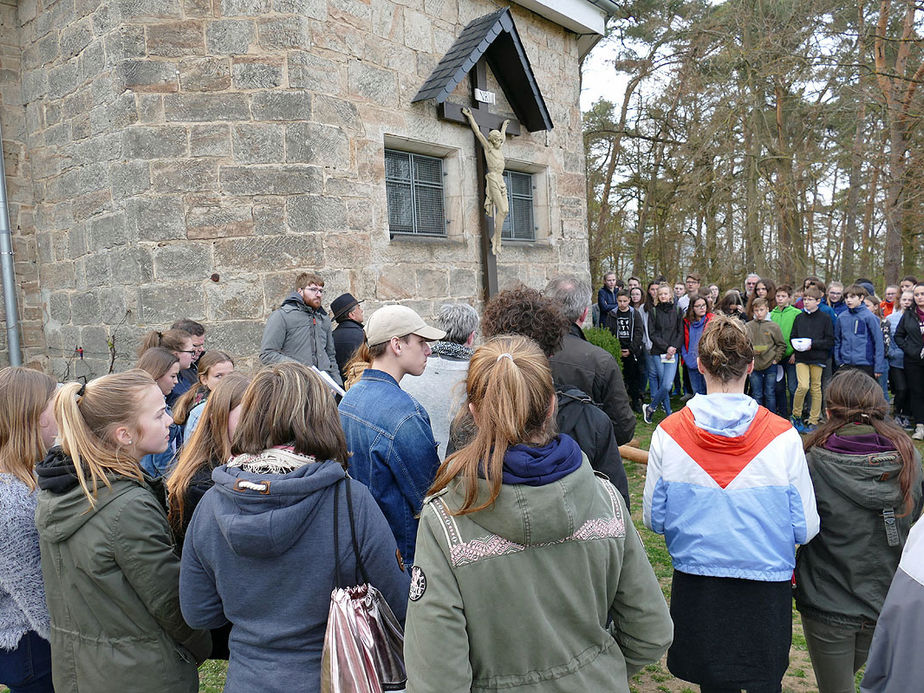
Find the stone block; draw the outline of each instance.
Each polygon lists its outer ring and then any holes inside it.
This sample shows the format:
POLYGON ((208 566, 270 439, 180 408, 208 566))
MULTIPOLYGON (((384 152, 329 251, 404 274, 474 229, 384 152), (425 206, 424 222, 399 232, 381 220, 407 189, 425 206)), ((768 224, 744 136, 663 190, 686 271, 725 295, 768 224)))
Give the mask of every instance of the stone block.
POLYGON ((220 14, 225 17, 240 16, 260 16, 269 13, 271 9, 271 4, 270 0, 219 0, 220 14))
POLYGON ((404 14, 404 29, 405 45, 409 48, 426 53, 433 53, 432 40, 432 24, 429 18, 425 14, 406 8, 404 14))
POLYGON ((439 299, 449 296, 449 276, 444 269, 417 269, 415 273, 416 275, 417 289, 416 296, 423 298, 439 299))
POLYGON ((329 0, 328 5, 328 13, 331 18, 362 30, 367 30, 371 31, 372 11, 369 3, 362 0, 329 0))
POLYGON ((313 54, 301 51, 291 51, 287 54, 289 86, 295 88, 300 88, 323 93, 336 94, 341 92, 342 79, 339 65, 332 61, 313 54))
POLYGON ((159 161, 152 164, 152 178, 156 192, 190 192, 214 190, 218 179, 218 164, 211 160, 186 159, 177 161, 159 161))
POLYGON ((212 263, 211 248, 207 245, 195 243, 184 243, 182 244, 167 244, 154 249, 154 275, 156 281, 173 280, 206 280, 212 272, 212 263))
POLYGON ((64 198, 70 198, 108 186, 108 166, 102 162, 70 169, 60 176, 61 193, 64 198))
POLYGON ((252 20, 234 20, 224 19, 211 22, 206 26, 206 34, 207 50, 209 54, 218 55, 246 54, 255 39, 255 26, 252 20))
POLYGON ((109 250, 100 250, 89 254, 75 261, 78 279, 78 290, 84 287, 91 289, 98 287, 111 285, 111 268, 109 250))
POLYGON ((255 121, 276 121, 305 120, 309 118, 311 113, 311 94, 301 91, 267 91, 253 94, 251 98, 251 110, 255 121))
POLYGON ((40 100, 48 93, 47 73, 43 69, 30 72, 24 72, 22 79, 22 84, 23 100, 27 103, 32 103, 40 100))
POLYGON ((140 320, 142 324, 159 326, 171 324, 180 315, 197 321, 206 319, 206 306, 200 281, 181 281, 171 282, 170 290, 165 290, 162 284, 140 287, 139 306, 140 320))
POLYGON ((381 106, 397 108, 398 98, 397 76, 393 71, 381 69, 359 61, 352 61, 349 66, 348 74, 350 92, 366 100, 381 106))
POLYGON ((93 40, 93 33, 91 20, 85 18, 63 29, 60 36, 60 45, 61 57, 66 60, 76 56, 93 40))
MULTIPOLYGON (((56 33, 50 33, 37 41, 36 45, 37 51, 37 61, 39 65, 47 65, 53 62, 59 57, 60 51, 60 44, 56 33)), ((67 59, 72 56, 64 56, 67 59)))
POLYGON ((112 249, 110 257, 111 262, 113 283, 117 285, 130 286, 137 286, 153 280, 153 261, 151 252, 147 247, 139 246, 128 246, 112 249))
POLYGON ((372 263, 372 250, 368 234, 364 234, 352 232, 338 232, 333 229, 323 235, 324 254, 329 266, 346 268, 367 267, 372 263))
POLYGON ((146 25, 146 47, 148 56, 167 57, 177 57, 204 54, 205 48, 204 28, 201 20, 190 20, 150 24, 146 25))
POLYGON ((163 97, 159 94, 153 93, 141 93, 136 95, 136 105, 139 123, 164 123, 164 118, 163 97))
POLYGON ((234 58, 232 62, 232 68, 233 84, 236 89, 271 89, 282 85, 284 66, 282 57, 266 56, 243 56, 234 58))
POLYGON ((327 0, 273 0, 273 9, 277 12, 283 14, 295 14, 322 21, 327 19, 327 0))
POLYGON ((92 252, 96 252, 127 244, 130 240, 131 231, 124 214, 120 212, 95 218, 89 222, 89 231, 88 236, 89 248, 92 252))
POLYGON ((81 328, 80 333, 80 344, 84 350, 85 359, 91 354, 97 360, 105 360, 106 355, 110 353, 108 344, 109 336, 107 328, 100 326, 90 326, 81 328))
POLYGON ((321 166, 345 169, 350 169, 350 148, 348 138, 343 130, 337 127, 304 122, 286 125, 286 161, 293 163, 309 163, 321 166))
POLYGON ((191 239, 210 239, 252 235, 254 228, 254 220, 250 205, 244 200, 222 196, 203 196, 190 196, 186 201, 186 215, 187 237, 191 239))
POLYGON ((221 91, 231 88, 231 78, 230 59, 222 57, 207 57, 198 59, 184 60, 180 65, 180 82, 184 91, 221 91))
POLYGON ((50 321, 66 324, 71 322, 71 313, 69 295, 68 291, 56 291, 51 293, 48 299, 48 316, 50 321))
POLYGON ((253 208, 254 234, 261 235, 278 235, 286 232, 287 228, 285 212, 285 198, 260 198, 260 202, 255 202, 253 208))
POLYGON ((123 155, 130 159, 152 159, 181 157, 186 155, 187 147, 187 130, 181 126, 141 127, 135 126, 123 131, 123 155))
POLYGON ((251 357, 259 354, 265 320, 259 320, 235 320, 224 322, 218 322, 209 326, 208 337, 208 343, 210 347, 222 350, 235 357, 239 369, 254 372, 261 364, 255 363, 248 369, 247 365, 242 358, 251 357))
POLYGON ((143 58, 145 54, 145 39, 143 25, 123 25, 106 37, 106 47, 110 60, 117 61, 133 58, 143 58))
POLYGON ((212 0, 183 0, 183 6, 184 14, 188 17, 210 17, 213 11, 212 4, 212 0))
POLYGON ((282 161, 285 155, 284 140, 284 126, 280 125, 258 124, 241 124, 233 126, 232 133, 232 139, 234 155, 234 161, 242 163, 270 163, 282 161))
POLYGON ((449 295, 455 298, 468 298, 477 296, 480 284, 477 271, 468 269, 452 269, 450 273, 449 295))
POLYGON ((71 295, 71 303, 72 323, 75 325, 91 325, 101 323, 101 312, 98 298, 94 293, 86 292, 80 293, 75 293, 71 295))
POLYGON ((126 198, 146 192, 151 187, 150 168, 147 161, 126 161, 110 163, 109 174, 113 197, 120 201, 126 198))
POLYGON ((269 51, 296 49, 306 50, 310 48, 311 34, 308 19, 301 15, 280 17, 272 17, 259 20, 257 25, 259 46, 264 50, 269 51))
POLYGON ((185 238, 185 212, 183 202, 179 197, 169 196, 158 196, 156 197, 140 197, 132 199, 126 206, 126 212, 129 218, 134 220, 138 239, 145 241, 161 241, 185 238))
POLYGON ((247 95, 239 93, 182 93, 165 96, 165 118, 169 121, 184 121, 205 122, 240 120, 250 120, 250 113, 247 95))
POLYGON ((413 276, 406 268, 391 264, 383 266, 379 273, 378 279, 375 286, 375 298, 382 301, 392 301, 412 298, 416 289, 413 276))
POLYGON ((364 135, 364 126, 356 107, 352 102, 327 95, 319 95, 314 98, 313 105, 313 120, 322 124, 337 126, 352 135, 364 135))
POLYGON ((166 18, 179 18, 182 14, 182 8, 180 0, 113 0, 112 5, 118 16, 124 20, 144 20, 166 18))
POLYGON ((322 232, 344 230, 346 226, 346 209, 344 201, 338 198, 313 195, 300 195, 287 199, 287 218, 289 227, 293 233, 318 233, 322 232))
MULTIPOLYGON (((218 283, 208 282, 205 286, 205 290, 209 319, 215 321, 221 321, 240 320, 246 318, 263 318, 263 294, 261 285, 249 276, 229 279, 222 278, 218 283)), ((241 353, 236 350, 240 347, 235 347, 235 353, 241 353)), ((211 332, 208 339, 211 343, 211 332)))
POLYGON ((347 212, 347 227, 351 229, 367 232, 373 231, 375 227, 375 209, 367 199, 349 199, 345 201, 347 212))
POLYGON ((220 187, 225 194, 236 195, 292 195, 302 193, 319 193, 323 182, 320 168, 313 166, 223 166, 220 170, 220 187))
POLYGON ((79 85, 79 79, 77 63, 74 59, 48 70, 48 97, 53 99, 60 98, 74 91, 79 85))
POLYGON ((116 83, 121 90, 129 89, 136 92, 178 92, 177 63, 139 59, 128 59, 119 63, 116 69, 116 83))
POLYGON ((213 156, 222 157, 231 155, 231 149, 230 126, 225 124, 210 125, 194 125, 189 128, 189 148, 191 156, 213 156))
POLYGON ((250 272, 262 272, 323 266, 323 250, 320 236, 307 236, 290 234, 283 236, 258 236, 236 239, 226 239, 215 241, 215 266, 221 271, 246 269, 250 272))

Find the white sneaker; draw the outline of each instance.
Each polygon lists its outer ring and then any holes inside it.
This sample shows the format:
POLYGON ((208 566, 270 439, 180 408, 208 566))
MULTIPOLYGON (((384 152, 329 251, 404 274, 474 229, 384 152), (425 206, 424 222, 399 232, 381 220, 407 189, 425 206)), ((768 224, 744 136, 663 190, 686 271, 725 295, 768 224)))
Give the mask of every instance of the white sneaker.
POLYGON ((915 428, 915 430, 911 437, 915 440, 924 440, 924 424, 918 423, 915 428))

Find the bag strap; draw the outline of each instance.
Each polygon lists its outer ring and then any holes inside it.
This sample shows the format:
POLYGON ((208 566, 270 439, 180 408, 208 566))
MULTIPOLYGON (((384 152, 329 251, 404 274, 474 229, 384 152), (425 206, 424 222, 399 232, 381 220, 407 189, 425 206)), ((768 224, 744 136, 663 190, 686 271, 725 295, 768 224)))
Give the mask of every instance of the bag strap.
POLYGON ((351 534, 356 565, 363 583, 370 583, 368 576, 361 558, 356 537, 351 490, 351 486, 347 481, 346 486, 346 493, 351 534))
POLYGON ((342 588, 342 583, 339 544, 339 489, 340 483, 335 487, 334 494, 333 510, 334 518, 334 532, 333 532, 335 560, 335 588, 342 588))

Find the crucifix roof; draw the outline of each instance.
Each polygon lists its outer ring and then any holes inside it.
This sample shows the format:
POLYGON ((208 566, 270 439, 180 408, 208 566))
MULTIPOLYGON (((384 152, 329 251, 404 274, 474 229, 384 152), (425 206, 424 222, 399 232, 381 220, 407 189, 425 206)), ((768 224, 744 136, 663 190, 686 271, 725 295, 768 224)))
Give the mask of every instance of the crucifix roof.
POLYGON ((553 125, 508 7, 476 19, 468 24, 419 90, 412 102, 433 98, 442 104, 482 57, 486 60, 518 119, 530 132, 552 129, 553 125))

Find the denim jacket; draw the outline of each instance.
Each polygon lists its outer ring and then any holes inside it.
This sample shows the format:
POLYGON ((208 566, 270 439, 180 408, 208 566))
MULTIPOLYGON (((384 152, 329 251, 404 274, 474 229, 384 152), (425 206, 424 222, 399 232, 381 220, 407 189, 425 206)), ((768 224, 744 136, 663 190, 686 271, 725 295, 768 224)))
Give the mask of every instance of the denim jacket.
POLYGON ((439 461, 428 414, 412 396, 402 390, 393 377, 382 371, 370 368, 365 371, 360 380, 351 387, 338 406, 350 456, 349 474, 367 486, 387 519, 406 564, 412 565, 420 512, 425 495, 434 480, 439 461))

